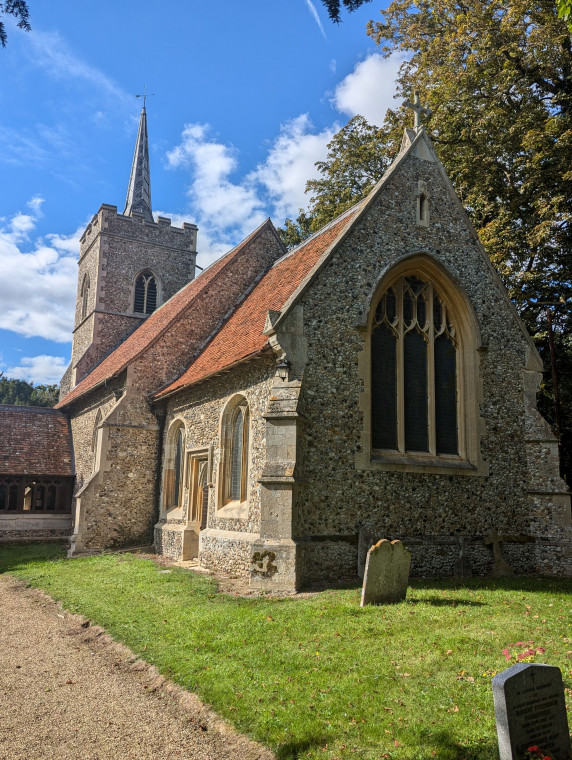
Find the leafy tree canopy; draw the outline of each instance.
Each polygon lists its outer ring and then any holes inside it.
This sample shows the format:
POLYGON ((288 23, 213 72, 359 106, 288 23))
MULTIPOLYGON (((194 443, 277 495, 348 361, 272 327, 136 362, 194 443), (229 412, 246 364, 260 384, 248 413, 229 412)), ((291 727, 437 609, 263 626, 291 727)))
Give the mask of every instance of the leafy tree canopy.
POLYGON ((326 7, 329 16, 332 21, 339 23, 341 19, 340 17, 341 13, 342 5, 350 12, 355 10, 363 4, 367 2, 371 2, 371 0, 322 0, 323 5, 326 7))
MULTIPOLYGON (((5 0, 0 3, 0 17, 10 15, 15 17, 18 21, 17 26, 26 31, 30 31, 31 27, 29 21, 29 10, 27 4, 24 0, 5 0)), ((6 46, 7 36, 4 24, 0 19, 0 44, 4 47, 6 46)))
MULTIPOLYGON (((398 77, 398 93, 405 98, 418 88, 433 112, 427 125, 442 160, 472 218, 481 239, 508 286, 511 295, 532 328, 541 309, 536 302, 562 302, 560 316, 570 318, 568 301, 572 293, 572 39, 551 0, 475 0, 467 4, 458 0, 393 0, 378 23, 370 22, 368 34, 380 44, 386 57, 397 51, 409 56, 398 77)), ((402 126, 407 118, 402 111, 388 114, 386 128, 402 126)))
POLYGON ((572 0, 557 0, 557 5, 559 18, 561 18, 567 22, 570 31, 572 32, 572 0))
POLYGON ((34 385, 23 380, 4 378, 0 372, 0 404, 5 404, 29 406, 53 407, 58 401, 59 393, 59 389, 58 385, 34 385))
POLYGON ((389 133, 369 123, 362 116, 358 115, 350 120, 332 139, 328 144, 328 153, 325 161, 320 161, 315 164, 321 176, 317 179, 309 180, 306 185, 306 193, 312 193, 309 204, 309 212, 301 211, 296 221, 286 220, 285 228, 278 230, 285 244, 289 247, 296 245, 367 195, 381 177, 389 164, 389 156, 391 152, 389 133))

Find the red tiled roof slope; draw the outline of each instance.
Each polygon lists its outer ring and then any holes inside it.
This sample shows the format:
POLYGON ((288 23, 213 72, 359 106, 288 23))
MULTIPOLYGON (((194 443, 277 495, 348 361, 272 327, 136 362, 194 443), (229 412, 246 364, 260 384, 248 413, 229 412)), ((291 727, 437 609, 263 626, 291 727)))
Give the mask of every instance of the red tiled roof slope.
POLYGON ((191 308, 195 300, 210 284, 219 275, 224 274, 223 270, 242 252, 245 246, 271 222, 268 220, 237 246, 215 262, 182 289, 152 314, 88 375, 57 404, 55 408, 62 408, 105 381, 118 375, 135 359, 160 337, 181 314, 191 308))
POLYGON ((338 236, 351 224, 357 213, 357 209, 330 225, 293 251, 277 261, 261 280, 185 373, 154 396, 159 397, 194 383, 263 351, 267 344, 267 338, 263 333, 268 310, 280 310, 338 236))
POLYGON ((68 418, 62 413, 48 408, 5 405, 0 405, 0 475, 74 476, 73 468, 71 440, 71 433, 68 418))

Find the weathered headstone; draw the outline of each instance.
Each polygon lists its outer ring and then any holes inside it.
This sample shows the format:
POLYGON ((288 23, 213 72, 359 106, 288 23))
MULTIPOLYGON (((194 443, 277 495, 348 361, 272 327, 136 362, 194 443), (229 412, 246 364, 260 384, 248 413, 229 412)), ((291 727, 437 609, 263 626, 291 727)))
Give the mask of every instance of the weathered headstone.
POLYGON ((401 541, 390 541, 383 539, 372 546, 367 553, 361 600, 361 606, 401 602, 406 596, 411 560, 411 554, 401 541))
POLYGON ((498 532, 495 528, 491 528, 484 540, 485 545, 491 545, 493 553, 493 562, 492 575, 496 577, 510 576, 514 574, 514 570, 503 557, 500 545, 504 538, 503 536, 499 536, 498 532))
POLYGON ((360 526, 358 536, 358 564, 357 573, 359 578, 363 579, 364 575, 367 553, 371 546, 376 543, 379 539, 381 531, 374 529, 370 524, 365 524, 360 526))
POLYGON ((530 746, 536 745, 554 760, 570 760, 571 745, 567 719, 563 684, 560 669, 550 665, 518 663, 493 678, 492 682, 499 748, 501 760, 520 760, 530 746))

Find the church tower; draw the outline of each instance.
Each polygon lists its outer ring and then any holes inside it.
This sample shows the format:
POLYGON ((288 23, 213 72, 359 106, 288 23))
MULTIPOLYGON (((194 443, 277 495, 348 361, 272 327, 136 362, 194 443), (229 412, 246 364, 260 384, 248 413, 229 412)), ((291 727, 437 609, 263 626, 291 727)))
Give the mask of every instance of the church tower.
POLYGON ((159 216, 155 222, 152 212, 146 111, 145 104, 141 112, 125 208, 121 215, 115 206, 103 204, 88 225, 81 239, 71 365, 62 379, 61 394, 65 394, 81 381, 103 358, 141 324, 146 317, 195 277, 197 226, 184 222, 181 228, 172 227, 170 219, 159 216))

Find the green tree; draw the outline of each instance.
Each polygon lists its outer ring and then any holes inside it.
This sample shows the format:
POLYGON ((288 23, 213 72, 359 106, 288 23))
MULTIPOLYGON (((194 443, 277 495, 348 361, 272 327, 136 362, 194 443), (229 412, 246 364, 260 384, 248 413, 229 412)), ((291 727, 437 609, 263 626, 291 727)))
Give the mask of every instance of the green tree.
POLYGON ((31 406, 53 407, 58 402, 59 394, 59 387, 56 385, 37 385, 37 386, 24 380, 11 378, 5 378, 0 372, 0 404, 5 404, 31 406))
POLYGON ((568 25, 569 30, 572 32, 572 0, 557 0, 556 5, 557 5, 558 13, 559 18, 562 18, 568 25))
MULTIPOLYGON (((31 27, 29 21, 29 10, 27 4, 24 0, 5 0, 0 3, 0 17, 10 15, 15 17, 18 21, 17 26, 26 31, 30 31, 31 27)), ((6 46, 7 36, 4 24, 0 19, 0 44, 4 47, 6 46)))
MULTIPOLYGON (((540 308, 536 302, 566 300, 572 297, 572 42, 565 24, 558 17, 553 0, 476 0, 468 4, 457 0, 394 0, 382 13, 383 21, 369 24, 368 34, 380 44, 386 57, 397 51, 409 56, 398 77, 398 93, 407 98, 415 88, 422 91, 425 103, 434 111, 427 125, 442 160, 472 218, 481 239, 505 281, 511 295, 533 331, 540 308)), ((390 114, 386 126, 403 125, 409 117, 402 111, 390 114)))
POLYGON ((306 193, 311 193, 308 212, 301 210, 295 222, 287 218, 285 228, 277 230, 288 248, 296 245, 366 196, 383 174, 389 163, 389 158, 393 144, 389 132, 368 123, 364 117, 357 115, 350 120, 332 139, 328 144, 328 153, 325 161, 319 161, 315 164, 321 176, 306 183, 306 193))
POLYGON ((371 0, 322 0, 323 5, 326 7, 329 16, 332 21, 339 23, 341 19, 341 14, 342 4, 346 9, 347 11, 352 12, 362 5, 367 2, 371 2, 371 0))

